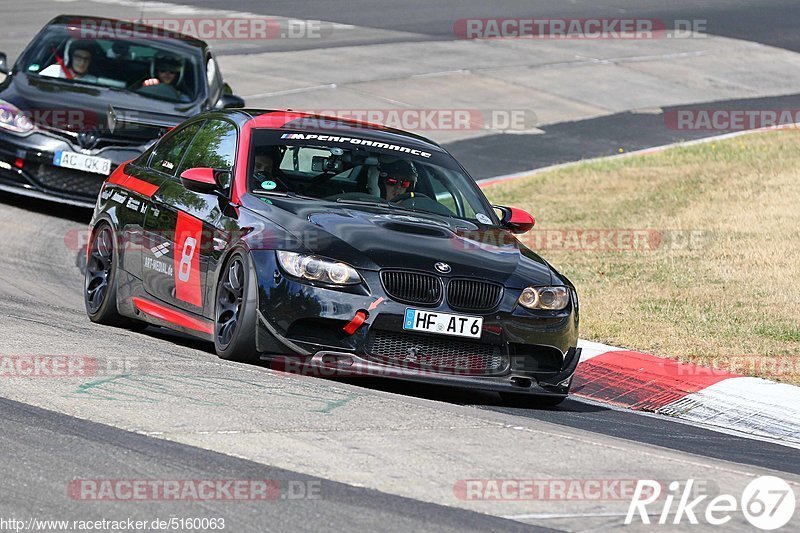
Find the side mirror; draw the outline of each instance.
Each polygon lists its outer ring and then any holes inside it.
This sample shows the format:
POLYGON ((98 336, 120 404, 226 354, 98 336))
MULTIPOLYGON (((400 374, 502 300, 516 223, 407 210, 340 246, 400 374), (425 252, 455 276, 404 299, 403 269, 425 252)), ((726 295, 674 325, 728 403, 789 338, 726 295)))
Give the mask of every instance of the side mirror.
POLYGON ((498 206, 493 206, 502 213, 501 222, 501 226, 516 234, 520 234, 528 232, 534 227, 535 221, 532 215, 521 209, 512 207, 498 206))
POLYGON ((222 94, 214 107, 218 109, 229 108, 245 108, 245 101, 240 97, 236 95, 232 94, 222 94))
POLYGON ((192 191, 206 194, 213 193, 221 188, 217 180, 214 169, 206 167, 189 168, 181 174, 180 179, 183 186, 192 191))
POLYGON ((5 53, 0 52, 0 73, 7 74, 9 73, 9 69, 7 61, 7 57, 5 53))

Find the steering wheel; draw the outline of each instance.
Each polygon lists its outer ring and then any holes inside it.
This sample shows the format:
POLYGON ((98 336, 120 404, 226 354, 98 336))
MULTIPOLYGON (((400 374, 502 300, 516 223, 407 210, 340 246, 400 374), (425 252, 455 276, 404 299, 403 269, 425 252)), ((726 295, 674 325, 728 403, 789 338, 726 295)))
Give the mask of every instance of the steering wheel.
POLYGON ((415 192, 407 192, 396 196, 390 201, 394 203, 398 203, 408 199, 413 199, 422 198, 431 200, 431 198, 423 193, 415 192))

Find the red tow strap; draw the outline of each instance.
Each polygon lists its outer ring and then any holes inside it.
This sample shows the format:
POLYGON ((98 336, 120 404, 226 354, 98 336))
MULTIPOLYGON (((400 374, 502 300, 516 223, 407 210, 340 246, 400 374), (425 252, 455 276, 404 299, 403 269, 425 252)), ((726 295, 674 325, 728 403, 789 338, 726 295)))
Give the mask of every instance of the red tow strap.
POLYGON ((358 329, 365 321, 368 315, 364 310, 358 310, 352 320, 342 329, 349 335, 354 334, 358 329))
POLYGON ((66 78, 72 80, 73 76, 69 69, 66 66, 62 58, 58 54, 54 46, 52 51, 57 62, 61 68, 64 73, 66 78))

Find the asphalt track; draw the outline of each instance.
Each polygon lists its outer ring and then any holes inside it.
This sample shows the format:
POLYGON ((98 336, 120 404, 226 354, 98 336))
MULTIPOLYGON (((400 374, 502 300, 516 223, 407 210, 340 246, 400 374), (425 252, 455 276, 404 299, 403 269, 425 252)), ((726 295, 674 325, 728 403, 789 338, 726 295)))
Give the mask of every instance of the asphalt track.
MULTIPOLYGON (((560 0, 439 0, 435 2, 424 0, 360 0, 342 1, 316 0, 297 2, 290 0, 238 0, 235 5, 236 10, 276 16, 294 17, 302 19, 331 21, 367 27, 423 34, 428 38, 455 39, 452 26, 456 20, 467 18, 600 18, 609 17, 652 18, 662 19, 669 26, 676 20, 708 20, 707 33, 744 39, 800 52, 800 34, 796 31, 800 18, 800 4, 791 0, 669 0, 578 0, 567 2, 560 0)), ((231 4, 222 0, 187 0, 173 3, 230 10, 231 4)))
MULTIPOLYGON (((0 462, 0 475, 13 490, 0 498, 0 516, 31 516, 81 520, 128 517, 147 519, 169 515, 229 518, 236 531, 262 531, 265 523, 274 525, 267 530, 313 530, 321 524, 372 530, 415 531, 422 527, 440 530, 515 530, 521 526, 517 523, 369 490, 303 474, 78 419, 40 407, 49 403, 46 398, 37 398, 37 407, 6 399, 0 401, 0 438, 7 460, 0 462), (133 477, 139 479, 189 478, 194 479, 238 478, 301 481, 319 479, 323 492, 320 501, 238 502, 233 506, 215 502, 196 504, 148 501, 134 507, 128 502, 91 502, 70 500, 63 489, 69 479, 88 477, 93 478, 133 477)), ((80 289, 81 252, 64 246, 64 234, 82 229, 90 214, 87 210, 67 208, 37 201, 20 210, 17 197, 0 194, 5 262, 0 309, 4 325, 0 333, 12 353, 26 353, 14 346, 31 346, 26 352, 65 353, 74 350, 76 337, 84 353, 98 353, 96 346, 113 345, 120 354, 152 353, 155 361, 162 360, 161 373, 170 372, 173 357, 180 353, 190 371, 194 361, 213 359, 213 347, 151 327, 139 334, 90 325, 83 317, 80 289), (7 234, 10 222, 24 219, 24 228, 40 227, 24 243, 7 234)), ((388 380, 350 380, 329 382, 368 394, 385 393, 447 406, 462 406, 509 417, 515 424, 537 427, 554 424, 608 437, 630 443, 644 444, 684 453, 688 462, 703 457, 800 476, 800 462, 796 449, 650 416, 572 399, 553 409, 532 409, 505 406, 496 395, 420 386, 412 387, 388 380)), ((232 365, 234 375, 248 365, 232 365)), ((15 397, 10 389, 1 396, 15 397)), ((582 476, 579 467, 573 475, 582 476)))
MULTIPOLYGON (((235 452, 221 453, 111 426, 137 427, 132 414, 110 403, 102 424, 91 421, 99 412, 89 403, 67 416, 69 399, 60 392, 49 397, 46 385, 0 383, 0 442, 4 450, 0 473, 4 480, 0 504, 0 517, 33 516, 73 519, 175 516, 222 516, 230 519, 231 531, 339 530, 343 529, 399 531, 436 530, 531 530, 534 526, 431 503, 424 490, 417 490, 414 497, 399 496, 275 466, 267 460, 256 461, 239 458, 235 452), (65 480, 87 477, 266 479, 321 482, 323 499, 278 502, 272 505, 204 503, 175 505, 168 502, 98 502, 72 501, 65 493, 65 480)), ((152 328, 136 333, 92 326, 84 317, 81 293, 80 249, 66 245, 65 235, 84 229, 90 213, 3 194, 0 198, 0 245, 4 255, 0 276, 0 338, 3 353, 115 353, 142 357, 167 369, 177 361, 193 372, 201 374, 214 359, 211 347, 152 328)), ((423 405, 442 416, 473 411, 480 417, 534 430, 558 431, 559 426, 625 453, 676 451, 687 465, 697 462, 721 469, 729 465, 750 475, 770 469, 789 479, 800 474, 800 460, 796 449, 571 399, 555 409, 537 410, 504 406, 497 397, 429 387, 413 387, 379 380, 338 382, 314 380, 306 385, 315 391, 337 386, 363 398, 368 407, 358 415, 365 419, 393 416, 379 409, 385 397, 408 407, 423 405)), ((505 16, 607 16, 627 9, 633 2, 536 3, 537 12, 517 2, 386 2, 376 9, 376 2, 239 2, 236 9, 302 18, 340 21, 370 27, 402 29, 450 40, 453 18, 505 16)), ((509 136, 495 136, 455 143, 450 148, 484 177, 607 153, 620 146, 629 150, 672 141, 658 116, 623 113, 609 117, 550 126, 544 135, 516 137, 533 156, 507 165, 496 155, 509 136)), ((666 14, 663 2, 638 2, 635 16, 712 19, 709 31, 797 49, 796 21, 800 8, 790 2, 672 2, 666 14)), ((587 475, 594 458, 584 449, 574 457, 563 457, 544 447, 530 450, 551 457, 542 461, 577 478, 587 475)), ((169 417, 169 413, 155 409, 178 409, 177 404, 143 406, 142 418, 169 417)), ((226 376, 243 376, 251 370, 244 365, 223 365, 226 376)), ((792 106, 793 96, 780 100, 751 102, 766 107, 792 106)), ((538 522, 570 530, 580 530, 580 518, 568 523, 538 522)), ((190 2, 197 5, 231 8, 223 2, 190 2)), ((420 456, 436 454, 433 449, 409 450, 420 456)), ((202 422, 186 420, 186 431, 202 422)), ((532 475, 525 471, 505 475, 523 477, 532 475)), ((414 453, 409 453, 409 469, 415 466, 414 453)))
POLYGON ((0 517, 37 517, 41 519, 56 517, 60 520, 122 520, 130 518, 149 522, 176 516, 175 502, 152 501, 133 506, 125 502, 75 502, 64 489, 64 479, 79 479, 90 469, 101 480, 103 472, 135 471, 139 479, 168 479, 177 477, 200 480, 225 479, 269 480, 282 486, 284 499, 234 502, 194 502, 182 507, 183 516, 197 518, 224 518, 227 531, 262 532, 297 531, 318 532, 322 525, 346 525, 355 531, 419 531, 425 529, 453 532, 464 531, 551 531, 473 512, 430 504, 303 475, 225 455, 124 431, 0 398, 0 412, 3 418, 1 442, 6 459, 0 468, 4 489, 0 505, 0 517), (291 482, 297 495, 306 490, 318 497, 312 500, 290 498, 286 488, 291 482))

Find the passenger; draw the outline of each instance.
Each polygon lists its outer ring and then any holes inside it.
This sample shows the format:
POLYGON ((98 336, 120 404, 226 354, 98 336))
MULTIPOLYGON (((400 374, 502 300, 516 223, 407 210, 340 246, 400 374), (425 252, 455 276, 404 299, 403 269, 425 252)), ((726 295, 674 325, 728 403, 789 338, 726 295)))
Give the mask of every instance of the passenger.
POLYGON ((56 54, 56 63, 48 66, 38 73, 43 76, 78 80, 91 83, 97 83, 98 78, 88 73, 94 53, 94 46, 90 43, 86 41, 77 41, 72 43, 70 50, 69 64, 65 64, 60 57, 56 54))
POLYGON ((280 171, 279 165, 282 160, 283 152, 282 147, 276 146, 274 147, 263 147, 257 150, 254 157, 253 172, 251 179, 251 190, 261 189, 262 190, 272 190, 284 184, 285 175, 280 171))
POLYGON ((162 55, 156 57, 154 61, 156 66, 154 68, 156 77, 147 79, 143 83, 138 92, 166 99, 183 102, 190 102, 190 97, 178 88, 178 84, 182 68, 181 61, 177 57, 162 55))
POLYGON ((272 155, 264 153, 256 155, 254 161, 254 172, 259 173, 267 177, 271 177, 273 172, 274 167, 274 163, 272 155))

